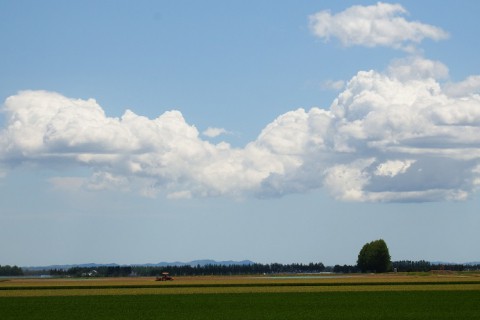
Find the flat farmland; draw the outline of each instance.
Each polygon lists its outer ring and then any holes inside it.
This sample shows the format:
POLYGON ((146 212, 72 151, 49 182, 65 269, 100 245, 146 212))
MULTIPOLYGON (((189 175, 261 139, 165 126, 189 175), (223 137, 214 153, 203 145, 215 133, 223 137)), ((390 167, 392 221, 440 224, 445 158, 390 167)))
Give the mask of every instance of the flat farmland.
POLYGON ((151 278, 52 279, 8 279, 0 282, 0 315, 2 319, 209 319, 356 319, 360 318, 377 319, 456 319, 461 318, 480 319, 480 273, 458 273, 454 274, 402 274, 335 276, 283 276, 269 277, 265 276, 225 277, 178 277, 174 281, 158 282, 151 278))
POLYGON ((132 277, 124 278, 75 278, 25 279, 5 279, 0 282, 0 297, 15 296, 90 295, 168 294, 234 293, 267 292, 321 292, 344 291, 398 291, 411 290, 415 291, 436 290, 480 290, 480 273, 426 274, 384 274, 378 275, 372 274, 362 275, 307 275, 295 276, 289 275, 267 276, 213 276, 175 277, 175 281, 155 281, 153 277, 147 278, 132 277))

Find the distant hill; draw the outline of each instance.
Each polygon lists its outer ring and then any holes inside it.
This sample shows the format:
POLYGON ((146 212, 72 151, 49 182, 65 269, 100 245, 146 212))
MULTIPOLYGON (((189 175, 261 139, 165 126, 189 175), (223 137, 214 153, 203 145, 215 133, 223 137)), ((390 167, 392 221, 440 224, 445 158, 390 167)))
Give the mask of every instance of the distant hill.
POLYGON ((476 265, 480 265, 480 261, 475 262, 471 262, 459 263, 454 262, 436 261, 431 261, 433 262, 429 262, 433 265, 466 265, 464 266, 471 265, 469 266, 476 265))
POLYGON ((223 265, 227 266, 234 265, 250 265, 256 263, 249 260, 235 261, 230 260, 226 261, 219 261, 208 259, 203 260, 196 260, 188 262, 161 262, 157 263, 135 264, 124 264, 122 265, 114 263, 104 264, 89 263, 83 264, 56 265, 42 266, 32 266, 22 267, 22 269, 27 270, 41 270, 62 269, 60 270, 68 269, 76 267, 87 268, 94 268, 108 266, 106 267, 113 266, 111 267, 120 266, 135 266, 156 267, 179 266, 184 266, 188 265, 192 266, 219 265, 223 265))
POLYGON ((115 263, 105 264, 88 263, 84 264, 78 264, 62 265, 58 265, 38 266, 30 266, 22 267, 22 269, 27 270, 44 270, 59 269, 63 270, 64 269, 68 269, 76 267, 89 268, 95 268, 101 266, 119 266, 121 265, 115 263))
POLYGON ((212 265, 223 265, 227 266, 234 265, 250 265, 255 263, 249 260, 235 261, 230 260, 226 261, 219 261, 208 259, 204 259, 206 260, 196 260, 188 262, 161 262, 156 264, 152 264, 134 265, 137 266, 183 266, 187 265, 194 266, 201 265, 199 266, 212 265))

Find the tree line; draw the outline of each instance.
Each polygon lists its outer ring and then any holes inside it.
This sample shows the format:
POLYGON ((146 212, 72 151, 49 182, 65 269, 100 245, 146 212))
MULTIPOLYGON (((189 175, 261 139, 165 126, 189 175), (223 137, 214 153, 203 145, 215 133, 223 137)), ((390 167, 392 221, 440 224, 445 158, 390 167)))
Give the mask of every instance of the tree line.
MULTIPOLYGON (((400 261, 393 261, 390 269, 386 271, 407 272, 416 272, 445 271, 469 271, 480 270, 480 264, 433 264, 430 262, 422 260, 416 261, 404 260, 400 261)), ((340 265, 336 264, 331 270, 331 272, 338 273, 358 273, 363 271, 356 265, 340 265)), ((328 266, 327 270, 331 268, 328 266)))
MULTIPOLYGON (((48 274, 52 276, 69 277, 117 277, 140 276, 152 277, 161 275, 163 272, 167 272, 174 276, 222 275, 276 274, 287 273, 317 273, 322 272, 345 273, 373 272, 373 270, 362 270, 358 265, 344 265, 326 266, 322 263, 299 264, 295 263, 291 264, 282 264, 278 263, 266 264, 255 263, 246 265, 202 265, 193 266, 189 265, 160 267, 156 266, 101 266, 93 268, 91 267, 74 267, 67 269, 35 270, 23 270, 19 266, 0 265, 0 276, 35 276, 48 274)), ((459 271, 480 270, 480 264, 437 264, 422 260, 417 261, 403 260, 391 262, 391 268, 386 271, 409 272, 427 272, 440 270, 451 271, 459 271)))
POLYGON ((8 265, 2 266, 0 264, 0 276, 21 276, 23 275, 23 271, 20 267, 16 266, 12 266, 8 265))
POLYGON ((83 277, 97 277, 95 276, 104 277, 125 277, 134 275, 133 268, 132 266, 98 266, 94 268, 90 267, 74 267, 66 269, 53 269, 49 270, 49 274, 52 276, 83 277))
POLYGON ((135 267, 134 269, 137 274, 143 276, 151 276, 167 272, 173 275, 234 275, 257 274, 299 273, 314 273, 323 272, 325 269, 324 263, 320 263, 298 264, 300 263, 286 264, 275 263, 269 264, 262 264, 258 263, 241 265, 212 265, 210 264, 202 266, 198 265, 194 266, 187 265, 183 266, 153 267, 135 267))
POLYGON ((103 277, 145 276, 158 276, 167 271, 170 275, 177 276, 219 275, 237 275, 260 274, 297 273, 316 273, 325 271, 324 263, 315 263, 303 264, 299 263, 287 264, 274 263, 270 264, 262 264, 258 263, 241 265, 216 265, 212 264, 191 266, 192 265, 174 266, 167 266, 163 267, 157 266, 102 266, 94 268, 88 267, 74 267, 67 269, 53 269, 49 271, 49 275, 56 276, 87 277, 92 277, 96 276, 103 277))
POLYGON ((416 261, 405 260, 392 262, 387 245, 383 239, 378 239, 365 244, 359 252, 356 265, 335 265, 332 270, 334 273, 347 273, 370 272, 378 273, 395 271, 396 272, 418 272, 443 271, 459 271, 480 270, 480 264, 473 265, 457 264, 435 264, 424 260, 416 261))
MULTIPOLYGON (((365 244, 359 252, 356 265, 336 265, 332 267, 325 267, 322 262, 305 264, 298 263, 288 264, 273 263, 269 264, 262 264, 258 263, 246 264, 220 265, 214 264, 200 265, 164 266, 99 266, 94 268, 90 267, 74 267, 67 269, 54 269, 48 271, 51 276, 89 277, 96 277, 157 276, 163 273, 168 273, 174 276, 223 275, 273 274, 286 273, 316 273, 323 272, 346 273, 371 272, 378 273, 394 271, 399 272, 427 272, 437 270, 459 271, 480 270, 480 265, 449 264, 441 265, 422 260, 414 261, 405 260, 392 262, 387 245, 383 239, 378 239, 365 244)), ((0 266, 0 276, 11 276, 44 274, 45 270, 30 271, 28 270, 24 273, 22 269, 16 266, 7 266, 0 266)))
MULTIPOLYGON (((157 266, 102 266, 94 268, 88 267, 74 267, 67 269, 55 269, 49 270, 49 274, 53 276, 86 277, 117 277, 138 276, 151 277, 158 276, 165 272, 173 276, 191 276, 214 275, 247 275, 293 273, 318 273, 322 272, 345 273, 376 272, 380 272, 377 270, 362 270, 359 265, 338 265, 325 267, 323 263, 297 264, 282 264, 278 263, 266 264, 255 263, 246 265, 199 265, 167 266, 163 267, 157 266)), ((410 272, 426 272, 440 270, 457 271, 480 270, 480 265, 448 264, 443 265, 435 264, 423 260, 417 261, 404 260, 400 261, 393 261, 385 271, 410 272)))

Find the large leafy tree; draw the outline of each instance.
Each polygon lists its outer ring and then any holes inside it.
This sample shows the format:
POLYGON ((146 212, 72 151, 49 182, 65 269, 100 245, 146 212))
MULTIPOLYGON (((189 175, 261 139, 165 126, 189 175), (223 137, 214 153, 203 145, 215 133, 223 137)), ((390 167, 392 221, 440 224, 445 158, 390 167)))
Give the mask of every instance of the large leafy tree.
POLYGON ((386 272, 390 270, 392 265, 390 256, 388 248, 384 240, 381 239, 365 244, 362 248, 358 256, 357 264, 359 268, 362 272, 378 272, 376 273, 386 272))

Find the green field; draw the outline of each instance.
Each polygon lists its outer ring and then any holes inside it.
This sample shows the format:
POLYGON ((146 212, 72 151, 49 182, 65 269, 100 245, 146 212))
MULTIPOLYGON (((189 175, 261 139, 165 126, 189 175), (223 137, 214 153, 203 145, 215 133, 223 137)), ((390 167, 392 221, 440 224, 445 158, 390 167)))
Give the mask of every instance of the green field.
POLYGON ((180 278, 168 283, 155 282, 151 279, 125 278, 121 279, 83 279, 13 280, 0 283, 0 320, 17 319, 298 319, 480 319, 480 277, 476 274, 468 275, 460 274, 445 276, 364 276, 347 278, 307 279, 303 278, 275 279, 244 277, 204 277, 180 278))
POLYGON ((174 295, 132 295, 29 297, 8 297, 0 299, 1 318, 5 320, 16 319, 175 319, 324 319, 480 319, 480 291, 416 291, 378 292, 331 292, 297 293, 204 294, 174 295))

